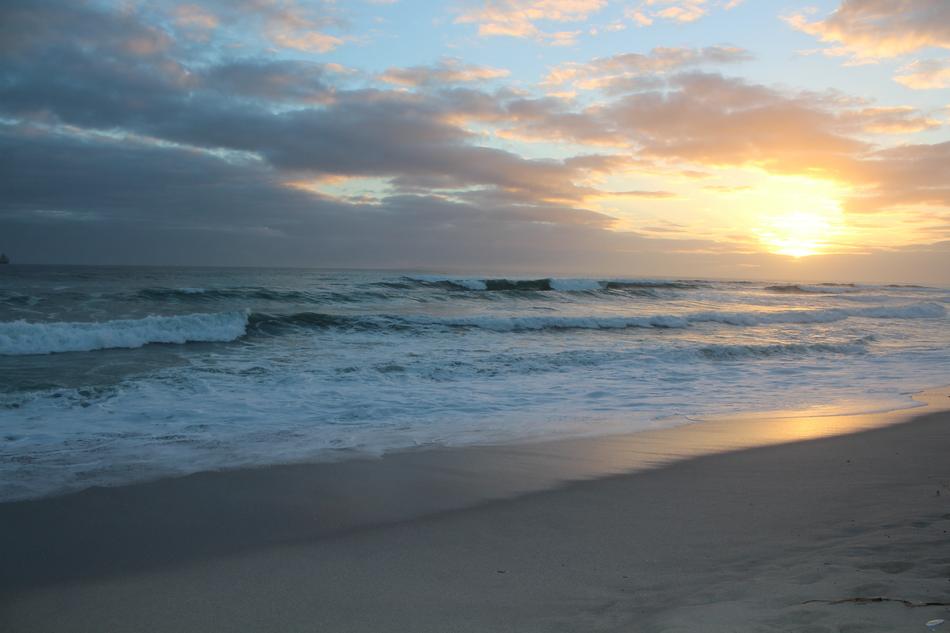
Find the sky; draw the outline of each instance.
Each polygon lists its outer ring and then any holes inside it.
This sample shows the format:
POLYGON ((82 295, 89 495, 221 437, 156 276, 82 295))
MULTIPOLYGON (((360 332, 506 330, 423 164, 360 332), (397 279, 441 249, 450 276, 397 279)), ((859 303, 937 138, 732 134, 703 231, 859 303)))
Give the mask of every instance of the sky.
POLYGON ((950 282, 950 3, 946 0, 555 0, 344 1, 278 0, 4 0, 0 5, 0 246, 16 263, 304 266, 587 275, 950 282))

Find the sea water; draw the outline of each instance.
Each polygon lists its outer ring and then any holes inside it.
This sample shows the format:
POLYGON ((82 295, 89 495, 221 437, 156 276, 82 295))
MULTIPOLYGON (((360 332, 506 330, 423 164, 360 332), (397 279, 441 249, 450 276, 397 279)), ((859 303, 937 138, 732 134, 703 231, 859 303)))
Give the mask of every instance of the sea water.
POLYGON ((910 392, 950 382, 950 289, 923 286, 621 278, 551 278, 305 270, 50 267, 0 266, 0 500, 20 499, 199 471, 335 458, 417 446, 474 444, 634 431, 678 424, 709 414, 831 406, 858 410, 911 406, 910 392))

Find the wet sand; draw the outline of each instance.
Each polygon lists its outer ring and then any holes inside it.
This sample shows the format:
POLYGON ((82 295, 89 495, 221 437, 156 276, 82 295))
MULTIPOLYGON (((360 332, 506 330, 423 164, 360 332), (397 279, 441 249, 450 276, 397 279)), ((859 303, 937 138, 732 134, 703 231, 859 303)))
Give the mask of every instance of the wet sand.
POLYGON ((950 420, 945 389, 924 395, 932 410, 907 422, 908 412, 855 416, 745 416, 626 436, 572 440, 516 446, 410 451, 373 459, 197 475, 113 489, 97 489, 50 499, 0 504, 0 630, 29 631, 860 631, 925 630, 924 621, 950 617, 950 606, 905 606, 931 602, 950 603, 950 420))

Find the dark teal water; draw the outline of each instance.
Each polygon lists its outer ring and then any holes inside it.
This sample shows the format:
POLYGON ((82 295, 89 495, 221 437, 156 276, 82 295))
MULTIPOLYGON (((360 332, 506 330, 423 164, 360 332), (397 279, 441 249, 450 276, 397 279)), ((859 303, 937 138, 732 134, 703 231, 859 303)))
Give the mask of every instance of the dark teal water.
POLYGON ((312 270, 43 267, 0 266, 0 499, 20 498, 201 470, 316 459, 420 445, 502 442, 530 438, 629 431, 679 423, 703 414, 835 404, 856 409, 907 406, 912 391, 950 382, 949 290, 923 287, 698 280, 510 278, 312 270))

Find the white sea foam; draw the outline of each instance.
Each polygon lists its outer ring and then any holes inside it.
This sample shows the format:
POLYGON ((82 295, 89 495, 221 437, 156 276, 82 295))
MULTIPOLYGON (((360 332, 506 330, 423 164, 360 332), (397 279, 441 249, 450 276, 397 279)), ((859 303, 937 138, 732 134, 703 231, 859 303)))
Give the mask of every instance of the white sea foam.
POLYGON ((756 282, 601 278, 588 280, 472 274, 408 277, 400 273, 154 269, 143 280, 141 272, 71 270, 38 271, 0 291, 0 354, 50 354, 46 356, 0 356, 0 501, 204 470, 325 458, 337 450, 378 452, 428 444, 486 443, 653 428, 691 417, 744 410, 793 409, 853 402, 855 410, 909 405, 907 395, 923 386, 944 384, 950 372, 948 289, 918 287, 799 285, 756 282), (159 347, 149 342, 229 341, 245 335, 239 343, 159 347), (78 276, 67 293, 50 290, 73 272, 78 276), (117 354, 95 351, 107 347, 142 347, 117 354), (34 307, 26 306, 27 296, 40 298, 34 307))
POLYGON ((620 316, 475 316, 440 318, 418 317, 403 319, 408 322, 427 325, 442 325, 458 327, 472 327, 500 332, 526 330, 567 329, 685 328, 698 323, 717 323, 736 326, 753 326, 775 324, 793 324, 830 323, 854 317, 885 319, 908 319, 941 317, 947 313, 943 305, 932 302, 894 306, 872 306, 868 307, 735 312, 711 311, 679 314, 620 316))
POLYGON ((138 319, 122 319, 103 322, 67 322, 33 323, 22 320, 0 323, 0 355, 25 355, 88 351, 113 348, 137 348, 151 343, 223 342, 232 341, 245 335, 249 315, 245 312, 224 313, 196 314, 169 316, 149 316, 138 319))
POLYGON ((689 326, 688 320, 674 315, 657 315, 655 316, 529 316, 507 317, 477 316, 436 319, 426 318, 415 318, 411 320, 416 323, 460 327, 472 327, 500 332, 527 330, 586 329, 664 328, 684 328, 689 326))

